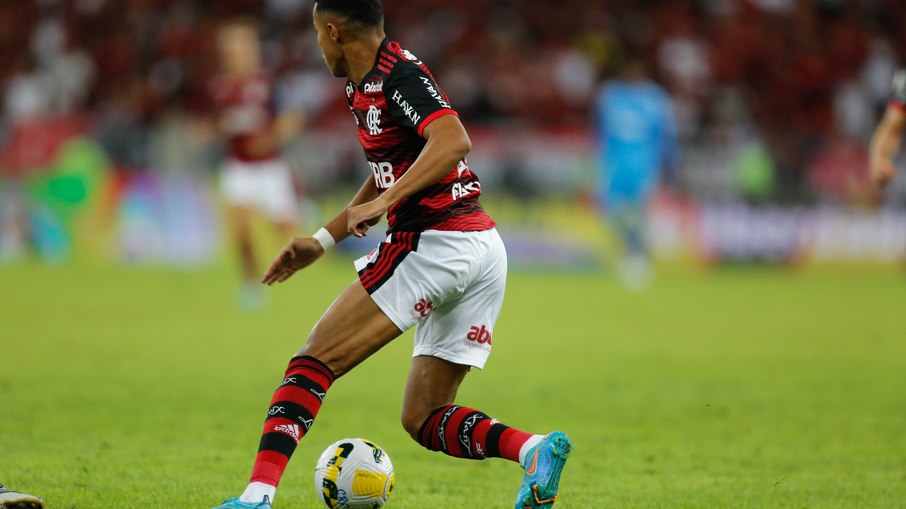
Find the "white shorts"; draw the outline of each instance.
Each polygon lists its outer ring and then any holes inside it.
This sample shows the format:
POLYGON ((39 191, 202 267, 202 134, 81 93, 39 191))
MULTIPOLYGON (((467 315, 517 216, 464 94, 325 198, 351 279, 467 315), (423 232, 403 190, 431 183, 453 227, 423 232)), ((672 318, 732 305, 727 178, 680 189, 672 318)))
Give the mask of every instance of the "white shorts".
POLYGON ((356 261, 355 265, 363 286, 384 313, 403 331, 417 325, 413 356, 434 356, 454 363, 483 368, 491 351, 493 331, 503 303, 507 269, 506 251, 496 229, 474 232, 455 232, 431 230, 419 233, 399 232, 391 235, 367 256, 356 261))
POLYGON ((297 215, 297 204, 290 167, 284 161, 277 159, 255 162, 245 162, 229 158, 221 167, 221 188, 228 205, 247 207, 258 209, 274 221, 285 221, 294 222, 297 215))

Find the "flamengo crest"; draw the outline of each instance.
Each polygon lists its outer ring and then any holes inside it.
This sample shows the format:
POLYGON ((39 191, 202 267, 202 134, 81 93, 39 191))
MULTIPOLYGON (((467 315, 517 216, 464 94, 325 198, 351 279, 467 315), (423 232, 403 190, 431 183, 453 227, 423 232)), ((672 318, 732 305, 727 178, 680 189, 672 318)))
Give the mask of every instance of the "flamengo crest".
POLYGON ((367 114, 366 121, 369 131, 372 136, 382 133, 382 128, 380 127, 381 117, 381 110, 374 105, 370 105, 367 114))

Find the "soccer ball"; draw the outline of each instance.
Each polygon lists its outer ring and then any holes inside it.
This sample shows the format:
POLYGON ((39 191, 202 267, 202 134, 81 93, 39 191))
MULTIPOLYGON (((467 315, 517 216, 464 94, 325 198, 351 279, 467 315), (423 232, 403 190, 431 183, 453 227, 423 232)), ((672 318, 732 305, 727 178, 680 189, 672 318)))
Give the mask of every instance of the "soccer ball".
POLYGON ((351 438, 338 441, 328 447, 321 455, 316 466, 314 480, 318 495, 328 507, 335 509, 376 509, 381 507, 387 502, 394 486, 394 469, 388 454, 374 442, 358 438, 351 438))

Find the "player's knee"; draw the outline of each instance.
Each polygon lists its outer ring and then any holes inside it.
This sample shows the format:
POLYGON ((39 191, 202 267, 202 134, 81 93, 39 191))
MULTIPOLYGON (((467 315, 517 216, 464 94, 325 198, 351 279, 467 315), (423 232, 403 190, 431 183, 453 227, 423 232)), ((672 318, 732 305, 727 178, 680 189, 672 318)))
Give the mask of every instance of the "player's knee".
POLYGON ((416 441, 419 441, 419 432, 424 422, 425 418, 421 413, 409 411, 405 407, 401 415, 401 423, 406 432, 416 441))
POLYGON ((304 356, 315 358, 327 366, 333 373, 337 379, 349 371, 349 366, 341 361, 341 359, 331 354, 330 349, 320 348, 321 342, 313 341, 309 337, 309 341, 300 349, 295 353, 295 357, 304 356))

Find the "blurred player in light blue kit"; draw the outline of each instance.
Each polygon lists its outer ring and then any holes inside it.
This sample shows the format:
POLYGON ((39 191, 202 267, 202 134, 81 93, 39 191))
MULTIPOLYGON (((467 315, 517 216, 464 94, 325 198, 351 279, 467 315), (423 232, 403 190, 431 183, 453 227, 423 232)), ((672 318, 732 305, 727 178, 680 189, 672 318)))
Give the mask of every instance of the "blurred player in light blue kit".
POLYGON ((619 76, 604 83, 597 97, 595 115, 600 151, 599 196, 609 221, 622 243, 622 261, 621 274, 628 287, 635 290, 644 289, 652 279, 646 235, 648 201, 657 186, 662 170, 670 170, 677 165, 679 156, 674 117, 669 96, 662 88, 650 79, 644 61, 630 58, 622 67, 619 76))

